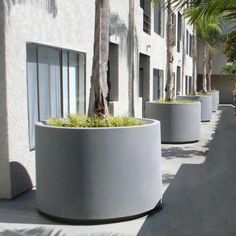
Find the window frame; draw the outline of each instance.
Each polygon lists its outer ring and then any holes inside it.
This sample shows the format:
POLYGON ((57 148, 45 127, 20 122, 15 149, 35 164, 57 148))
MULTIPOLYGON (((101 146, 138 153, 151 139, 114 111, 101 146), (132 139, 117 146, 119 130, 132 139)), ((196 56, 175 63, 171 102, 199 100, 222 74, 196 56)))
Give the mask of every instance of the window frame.
MULTIPOLYGON (((72 53, 76 53, 77 55, 82 54, 83 54, 84 58, 84 82, 83 80, 84 86, 84 93, 83 95, 85 100, 84 103, 84 110, 86 114, 86 97, 87 85, 86 80, 87 76, 86 72, 87 62, 87 55, 85 52, 53 46, 39 43, 31 42, 27 42, 26 45, 26 73, 27 95, 27 99, 28 121, 28 132, 29 148, 30 152, 35 150, 35 145, 31 145, 30 140, 30 131, 31 127, 30 123, 30 119, 31 113, 30 115, 29 98, 29 88, 30 90, 28 83, 29 83, 28 78, 28 47, 30 46, 34 46, 36 51, 35 59, 36 67, 36 73, 37 79, 36 77, 37 89, 37 121, 40 122, 40 96, 39 92, 40 88, 39 83, 39 47, 42 47, 50 49, 54 49, 58 50, 59 55, 60 77, 60 104, 61 112, 60 117, 64 117, 64 97, 63 93, 64 89, 63 80, 63 52, 66 52, 67 56, 67 74, 68 92, 68 96, 69 98, 70 81, 69 68, 70 64, 69 57, 70 52, 72 53)), ((70 102, 68 97, 68 112, 70 115, 70 102)))
POLYGON ((165 36, 165 8, 161 5, 163 5, 163 0, 161 0, 159 4, 157 4, 159 5, 154 7, 154 15, 153 28, 154 32, 160 36, 160 37, 164 38, 165 36), (158 18, 157 19, 155 14, 157 14, 158 18), (160 24, 157 24, 158 23, 160 24))
POLYGON ((153 68, 153 83, 152 90, 153 92, 152 96, 152 100, 157 100, 163 98, 164 94, 163 86, 164 82, 164 71, 163 69, 153 68), (157 77, 156 85, 158 85, 155 89, 154 86, 154 76, 155 78, 154 74, 156 73, 156 79, 157 77), (156 94, 158 95, 155 99, 154 94, 154 90, 156 90, 156 94), (158 88, 159 90, 159 95, 158 92, 158 88))

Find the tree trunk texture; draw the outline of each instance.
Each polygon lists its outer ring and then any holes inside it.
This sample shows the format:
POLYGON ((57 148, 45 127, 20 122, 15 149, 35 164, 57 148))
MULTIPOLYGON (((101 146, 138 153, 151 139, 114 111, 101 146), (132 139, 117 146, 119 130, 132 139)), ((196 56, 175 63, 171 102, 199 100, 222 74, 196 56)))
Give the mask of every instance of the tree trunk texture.
POLYGON ((213 60, 213 56, 211 52, 208 51, 208 64, 207 79, 207 90, 210 91, 211 91, 212 88, 211 87, 212 71, 213 60))
POLYGON ((168 0, 167 3, 167 15, 168 13, 167 20, 167 76, 166 89, 165 87, 166 93, 165 100, 168 101, 172 101, 174 98, 174 94, 173 75, 173 63, 174 59, 173 54, 173 19, 171 5, 171 0, 168 0))
POLYGON ((193 28, 193 34, 192 51, 192 61, 193 69, 192 80, 193 80, 192 84, 191 93, 194 95, 198 94, 197 93, 197 37, 196 26, 194 23, 193 28))
MULTIPOLYGON (((181 31, 182 37, 182 84, 185 84, 186 87, 186 83, 184 82, 185 80, 185 70, 186 54, 186 43, 185 45, 186 32, 185 34, 186 30, 185 20, 183 20, 182 23, 182 33, 181 31)), ((186 90, 187 92, 188 90, 188 88, 185 88, 185 91, 182 88, 182 93, 184 94, 186 90)))
POLYGON ((134 90, 135 84, 134 86, 135 80, 135 55, 134 57, 135 49, 135 32, 134 5, 134 0, 129 0, 129 50, 130 64, 131 68, 130 69, 128 94, 129 100, 129 116, 133 117, 135 115, 134 94, 134 90))
POLYGON ((204 43, 203 58, 203 75, 202 88, 204 93, 208 92, 207 91, 207 47, 206 43, 204 43))
POLYGON ((92 70, 90 97, 89 111, 88 114, 90 116, 97 116, 103 119, 109 115, 107 103, 106 99, 108 94, 107 73, 108 68, 109 46, 109 25, 110 19, 109 0, 96 0, 95 21, 94 47, 93 63, 92 70))

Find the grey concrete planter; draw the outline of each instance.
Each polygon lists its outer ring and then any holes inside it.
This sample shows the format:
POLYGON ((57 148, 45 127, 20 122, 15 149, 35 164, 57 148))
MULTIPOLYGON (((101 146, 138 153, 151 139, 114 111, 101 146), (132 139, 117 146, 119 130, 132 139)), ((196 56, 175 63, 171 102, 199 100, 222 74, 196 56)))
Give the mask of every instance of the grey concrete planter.
POLYGON ((160 137, 160 123, 156 121, 144 119, 145 124, 140 126, 123 127, 115 128, 64 128, 52 127, 38 123, 36 126, 36 177, 37 187, 36 196, 38 209, 42 212, 48 215, 62 220, 74 222, 108 222, 133 218, 143 215, 156 208, 160 202, 162 197, 161 188, 162 183, 161 178, 161 173, 160 158, 161 154, 160 137))
POLYGON ((161 123, 161 139, 162 143, 185 143, 197 141, 200 139, 201 110, 201 106, 199 102, 190 103, 186 104, 176 104, 172 103, 170 104, 162 103, 146 102, 146 108, 145 115, 146 117, 159 120, 161 123))
POLYGON ((217 111, 219 103, 219 91, 217 90, 213 90, 211 91, 212 97, 212 111, 215 112, 217 111))
POLYGON ((200 101, 201 103, 201 121, 203 122, 210 121, 212 116, 212 95, 197 95, 195 96, 177 96, 177 100, 189 100, 200 101))

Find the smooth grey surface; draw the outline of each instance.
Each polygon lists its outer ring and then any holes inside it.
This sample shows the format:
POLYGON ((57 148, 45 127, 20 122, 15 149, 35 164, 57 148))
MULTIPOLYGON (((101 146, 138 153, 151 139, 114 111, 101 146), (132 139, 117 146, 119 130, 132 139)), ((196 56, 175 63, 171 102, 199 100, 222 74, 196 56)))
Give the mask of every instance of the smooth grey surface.
POLYGON ((219 103, 219 91, 217 90, 213 90, 210 92, 212 95, 212 111, 215 112, 217 111, 219 103))
POLYGON ((141 126, 106 128, 62 128, 46 126, 39 123, 36 126, 36 172, 37 194, 37 205, 40 211, 52 216, 74 220, 106 220, 137 215, 148 211, 154 208, 161 199, 162 195, 161 190, 161 171, 160 158, 161 154, 160 137, 160 124, 158 121, 144 120, 149 122, 141 126))
POLYGON ((202 95, 192 96, 186 95, 188 96, 177 96, 177 100, 189 100, 200 101, 201 103, 201 120, 202 122, 209 121, 211 120, 212 114, 212 95, 202 95))
POLYGON ((201 106, 200 102, 196 102, 185 104, 176 104, 172 103, 172 104, 161 103, 147 102, 146 105, 145 117, 158 120, 161 122, 161 141, 164 143, 181 143, 197 141, 200 139, 201 110, 201 106))
POLYGON ((200 165, 182 165, 174 179, 171 183, 163 196, 163 211, 148 218, 139 233, 139 236, 151 236, 155 235, 168 236, 214 236, 235 236, 236 228, 236 173, 235 169, 236 165, 236 149, 235 145, 236 139, 236 118, 233 113, 233 108, 224 107, 218 124, 212 140, 209 145, 206 162, 200 165))

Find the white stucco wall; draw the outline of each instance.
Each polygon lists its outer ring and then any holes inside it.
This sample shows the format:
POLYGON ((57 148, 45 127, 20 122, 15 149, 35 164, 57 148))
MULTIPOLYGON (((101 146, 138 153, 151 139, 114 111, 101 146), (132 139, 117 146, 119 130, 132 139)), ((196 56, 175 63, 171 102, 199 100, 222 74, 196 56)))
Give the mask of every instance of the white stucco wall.
POLYGON ((94 26, 94 9, 95 11, 94 1, 84 1, 82 5, 80 1, 70 1, 64 0, 56 1, 55 10, 49 8, 50 0, 35 1, 27 0, 25 1, 18 1, 17 4, 8 6, 5 0, 6 18, 6 27, 5 31, 6 43, 6 56, 7 100, 9 156, 9 162, 15 161, 21 163, 26 169, 30 175, 34 185, 35 183, 34 158, 34 151, 29 152, 28 123, 27 85, 26 64, 26 43, 31 42, 49 45, 56 47, 81 51, 86 53, 87 63, 86 71, 87 77, 87 98, 89 91, 89 83, 91 72, 93 42, 94 26))
POLYGON ((5 59, 5 33, 4 35, 5 27, 5 15, 4 6, 2 1, 0 1, 0 198, 9 198, 11 194, 10 175, 10 166, 8 160, 8 124, 7 117, 7 100, 6 83, 5 68, 6 70, 5 62, 4 57, 5 59))

